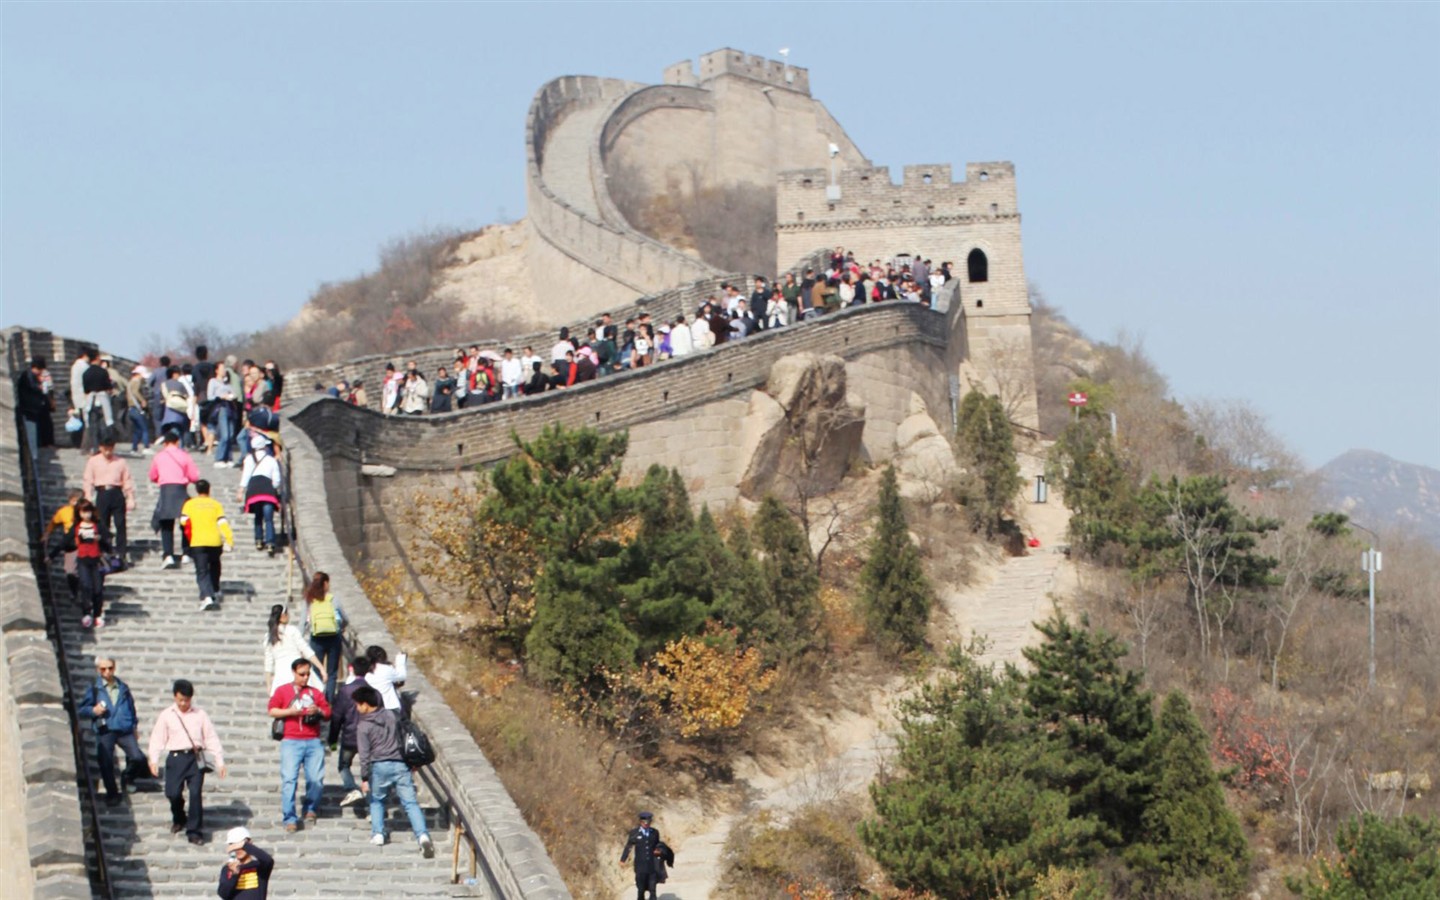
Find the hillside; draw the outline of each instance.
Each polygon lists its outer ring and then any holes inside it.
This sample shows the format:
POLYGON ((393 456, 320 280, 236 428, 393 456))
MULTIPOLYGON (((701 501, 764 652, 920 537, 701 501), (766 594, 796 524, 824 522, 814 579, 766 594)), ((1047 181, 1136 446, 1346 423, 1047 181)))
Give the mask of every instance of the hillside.
POLYGON ((1440 547, 1440 470, 1416 464, 1401 462, 1376 451, 1356 449, 1340 455, 1317 470, 1323 498, 1366 526, 1376 529, 1396 528, 1440 547))

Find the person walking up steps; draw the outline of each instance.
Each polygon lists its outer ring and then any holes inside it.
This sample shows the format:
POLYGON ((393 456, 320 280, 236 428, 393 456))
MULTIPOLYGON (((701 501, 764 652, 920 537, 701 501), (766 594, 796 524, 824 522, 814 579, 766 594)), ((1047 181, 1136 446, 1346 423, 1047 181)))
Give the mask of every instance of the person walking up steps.
POLYGON ((225 549, 233 549, 233 534, 220 503, 210 496, 210 482, 202 479, 196 482, 196 496, 186 501, 182 508, 180 518, 182 531, 190 547, 201 602, 199 608, 203 611, 216 607, 216 598, 220 595, 222 542, 225 549))
POLYGON ((112 807, 123 800, 122 785, 133 784, 134 773, 149 770, 149 761, 139 746, 135 731, 138 721, 136 706, 130 688, 117 677, 115 659, 101 656, 95 659, 97 677, 87 689, 76 709, 79 718, 90 720, 96 737, 97 758, 106 794, 105 802, 112 807), (126 773, 117 785, 114 752, 118 743, 126 757, 126 773))
POLYGON ((360 717, 357 729, 358 756, 362 777, 362 787, 370 796, 370 819, 372 831, 371 845, 382 846, 386 843, 385 818, 385 801, 393 788, 409 821, 423 855, 428 859, 433 857, 434 849, 417 796, 410 770, 403 759, 400 742, 400 720, 396 711, 382 708, 378 692, 369 685, 356 689, 353 700, 360 717))
POLYGON ((274 522, 274 514, 279 505, 281 474, 279 465, 268 444, 255 446, 245 457, 237 498, 243 500, 245 511, 254 514, 256 550, 267 550, 272 557, 277 553, 274 522))
POLYGON ((86 496, 96 505, 97 519, 102 534, 107 542, 113 540, 122 568, 129 565, 127 530, 127 513, 136 507, 136 493, 134 480, 125 461, 116 456, 116 438, 108 432, 100 437, 100 452, 88 458, 83 474, 83 486, 86 496))
POLYGON ((322 664, 322 671, 329 675, 324 679, 326 697, 333 705, 339 684, 342 651, 343 614, 330 591, 330 578, 326 572, 316 572, 304 594, 307 607, 307 621, 311 647, 322 664))
POLYGON ((194 688, 189 680, 175 680, 172 690, 174 704, 159 715, 152 730, 149 746, 150 768, 152 775, 159 776, 161 764, 165 767, 165 794, 170 802, 172 819, 171 834, 186 832, 190 844, 203 844, 203 788, 207 765, 212 767, 223 780, 227 773, 220 741, 208 715, 193 704, 194 688))
POLYGON ((338 689, 330 727, 329 742, 333 749, 338 743, 339 753, 337 767, 346 794, 339 804, 344 807, 364 799, 365 795, 359 788, 352 771, 352 764, 358 752, 358 741, 357 730, 360 716, 353 699, 356 690, 367 686, 365 677, 371 667, 368 656, 360 655, 352 658, 350 679, 338 689))
POLYGON ((180 448, 180 432, 172 428, 165 428, 162 438, 165 446, 152 460, 149 472, 150 481, 159 485, 160 493, 152 519, 152 528, 160 533, 162 548, 162 568, 172 569, 180 566, 181 558, 174 550, 174 526, 188 498, 188 486, 198 481, 200 477, 198 468, 187 452, 180 448))

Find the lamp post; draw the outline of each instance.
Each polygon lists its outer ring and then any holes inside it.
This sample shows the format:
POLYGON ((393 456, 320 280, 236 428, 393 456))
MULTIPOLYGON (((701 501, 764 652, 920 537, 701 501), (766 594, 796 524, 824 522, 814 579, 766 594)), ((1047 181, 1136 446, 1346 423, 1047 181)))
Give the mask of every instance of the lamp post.
POLYGON ((1374 690, 1376 673, 1375 650, 1375 576, 1382 566, 1382 554, 1374 548, 1379 538, 1372 530, 1351 519, 1350 524, 1370 535, 1371 539, 1369 548, 1362 554, 1362 570, 1368 573, 1369 662, 1368 669, 1368 687, 1374 690))

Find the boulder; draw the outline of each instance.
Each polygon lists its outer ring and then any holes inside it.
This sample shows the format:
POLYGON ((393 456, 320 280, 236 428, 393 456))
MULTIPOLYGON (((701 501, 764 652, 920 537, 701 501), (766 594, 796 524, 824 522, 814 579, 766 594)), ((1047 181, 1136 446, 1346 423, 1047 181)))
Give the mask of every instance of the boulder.
POLYGON ((749 459, 739 487, 742 497, 756 501, 768 493, 791 498, 802 489, 811 494, 824 493, 836 487, 860 452, 865 413, 865 405, 847 392, 845 363, 839 356, 802 353, 780 358, 772 367, 764 390, 754 392, 741 431, 741 459, 749 459))
POLYGON ((932 502, 939 497, 944 487, 952 481, 958 471, 953 449, 950 444, 941 434, 937 425, 925 410, 924 402, 916 395, 912 394, 910 415, 900 423, 896 433, 896 455, 894 459, 900 493, 904 498, 924 502, 932 502))

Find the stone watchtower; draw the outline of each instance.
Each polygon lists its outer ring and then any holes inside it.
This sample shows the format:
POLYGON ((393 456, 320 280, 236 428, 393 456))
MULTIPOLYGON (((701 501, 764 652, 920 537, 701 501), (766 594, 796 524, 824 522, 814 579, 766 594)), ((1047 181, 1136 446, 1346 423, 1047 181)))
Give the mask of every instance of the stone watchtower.
POLYGON ((951 165, 906 165, 900 185, 893 184, 888 167, 841 167, 787 171, 779 175, 776 198, 778 263, 782 271, 821 246, 844 246, 863 262, 905 255, 930 259, 936 267, 948 260, 959 283, 948 310, 950 374, 958 381, 955 395, 976 388, 1001 396, 1013 422, 1033 429, 1038 427, 1030 328, 1030 308, 1024 269, 1014 167, 1011 162, 967 163, 964 181, 953 181, 951 165))

